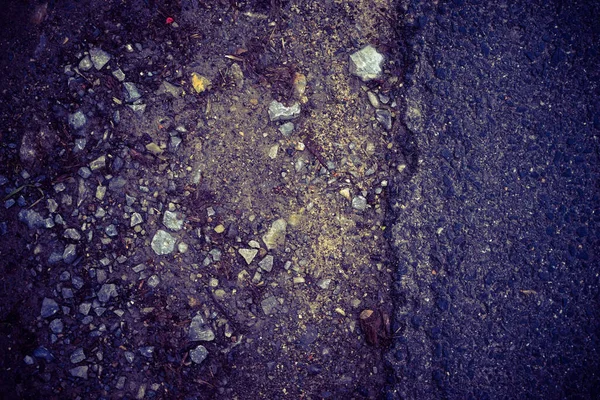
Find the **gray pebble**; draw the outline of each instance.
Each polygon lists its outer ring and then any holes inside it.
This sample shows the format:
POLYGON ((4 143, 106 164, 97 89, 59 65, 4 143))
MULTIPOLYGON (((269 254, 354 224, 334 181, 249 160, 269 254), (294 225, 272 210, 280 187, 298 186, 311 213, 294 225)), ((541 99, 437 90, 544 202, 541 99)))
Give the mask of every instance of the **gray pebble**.
POLYGON ((104 303, 108 301, 111 297, 117 297, 118 295, 117 291, 116 286, 115 284, 103 284, 100 290, 97 295, 98 296, 98 300, 104 303))
POLYGON ((260 268, 267 272, 269 272, 272 270, 273 266, 273 256, 271 255, 266 255, 259 263, 260 268))
POLYGON ((88 315, 88 314, 91 309, 91 303, 87 302, 86 302, 79 304, 79 312, 84 315, 88 315))
POLYGON ((74 262, 77 256, 76 250, 76 246, 73 244, 68 244, 65 248, 63 254, 62 253, 62 258, 65 263, 70 264, 74 262))
POLYGON ((279 219, 274 221, 268 231, 261 237, 266 246, 269 250, 273 249, 281 245, 285 242, 285 237, 286 233, 287 223, 284 219, 279 219))
POLYGON ((168 228, 175 231, 178 231, 182 229, 184 221, 184 216, 180 217, 179 218, 178 213, 166 210, 164 214, 163 219, 163 224, 168 228))
POLYGON ((89 71, 93 66, 93 64, 89 56, 87 55, 80 60, 80 61, 78 65, 78 69, 82 71, 89 71))
POLYGON ((41 312, 42 313, 40 313, 43 318, 47 318, 55 314, 59 311, 59 307, 56 301, 52 299, 48 298, 44 298, 42 303, 41 312))
POLYGON ((63 323, 61 319, 55 319, 50 322, 49 327, 53 333, 58 334, 62 333, 64 328, 64 327, 63 323))
POLYGON ((390 131, 392 128, 392 117, 390 111, 385 109, 379 109, 377 110, 376 111, 376 117, 377 121, 381 123, 386 130, 390 131))
POLYGON ((20 221, 27 224, 30 229, 39 228, 44 227, 45 223, 43 218, 38 212, 31 209, 23 209, 19 212, 18 217, 20 221))
POLYGON ((101 69, 110 61, 111 57, 111 55, 99 48, 92 48, 89 52, 91 60, 96 70, 100 70, 101 69))
POLYGON ((154 236, 151 243, 151 247, 157 255, 162 255, 169 254, 173 252, 176 240, 171 234, 167 232, 162 230, 158 230, 154 236))
POLYGON ((293 131, 295 126, 294 125, 292 122, 287 122, 283 124, 278 128, 280 132, 281 133, 285 136, 290 136, 293 131))
POLYGON ((72 228, 69 228, 64 231, 63 236, 65 238, 74 240, 78 241, 81 239, 81 235, 76 229, 72 228))
POLYGON ((155 347, 153 346, 146 346, 138 348, 141 355, 147 358, 152 358, 154 353, 155 347))
POLYGON ((68 118, 68 122, 72 129, 77 130, 81 129, 87 122, 87 118, 84 113, 80 110, 73 114, 69 114, 68 118))
POLYGON ((105 229, 105 233, 110 237, 114 237, 118 235, 118 232, 114 224, 109 224, 105 229))
POLYGON ((119 176, 115 177, 116 178, 111 179, 108 186, 111 191, 120 191, 123 189, 127 182, 123 177, 119 176))
POLYGON ((212 341, 215 337, 214 333, 210 327, 205 322, 201 315, 196 315, 192 320, 189 329, 189 333, 188 337, 190 341, 212 341))
POLYGON ((148 278, 147 283, 151 288, 155 288, 159 285, 160 281, 159 277, 156 275, 152 275, 148 278))
POLYGON ((123 83, 124 89, 125 101, 131 103, 141 98, 141 95, 138 90, 135 84, 131 82, 125 82, 123 83))
POLYGON ((192 361, 197 364, 201 364, 207 357, 208 356, 208 352, 206 348, 202 345, 198 345, 197 347, 191 350, 190 350, 189 354, 192 361))
POLYGON ((106 157, 103 155, 99 157, 91 162, 90 162, 89 166, 90 170, 95 171, 99 169, 104 168, 106 164, 106 157))
POLYGON ((126 359, 129 363, 133 363, 135 357, 134 353, 129 351, 125 351, 124 354, 124 355, 126 359))
POLYGON ((74 364, 76 364, 85 360, 86 356, 85 356, 83 348, 77 348, 70 356, 70 362, 74 364))
POLYGON ((143 222, 143 220, 140 214, 136 212, 135 212, 131 215, 130 226, 133 227, 143 222))
POLYGON ((62 261, 62 256, 63 252, 61 251, 53 251, 48 258, 48 264, 55 264, 58 262, 62 261))
POLYGON ((285 121, 293 119, 299 116, 301 111, 299 102, 294 103, 292 106, 288 107, 278 101, 274 100, 269 105, 268 111, 269 117, 271 121, 285 121))
POLYGON ((359 77, 364 81, 367 81, 379 78, 382 72, 382 66, 384 58, 375 48, 369 45, 354 53, 350 57, 350 72, 359 77))
POLYGON ((352 207, 357 210, 361 211, 365 210, 367 206, 367 202, 365 197, 361 196, 357 196, 352 199, 352 207))
POLYGON ((277 309, 279 307, 279 303, 277 299, 273 296, 272 295, 268 297, 261 301, 261 307, 265 315, 269 315, 273 313, 273 311, 277 309))
POLYGON ((90 177, 92 173, 89 167, 81 167, 78 171, 78 175, 84 179, 86 179, 90 177))
POLYGON ((70 373, 73 377, 77 377, 88 380, 88 366, 78 366, 71 369, 70 368, 70 373))

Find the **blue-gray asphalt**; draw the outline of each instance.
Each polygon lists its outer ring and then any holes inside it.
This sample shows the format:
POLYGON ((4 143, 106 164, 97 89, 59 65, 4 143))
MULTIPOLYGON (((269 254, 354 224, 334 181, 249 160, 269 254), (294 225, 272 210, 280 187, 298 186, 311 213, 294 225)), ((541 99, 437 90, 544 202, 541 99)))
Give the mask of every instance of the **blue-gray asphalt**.
POLYGON ((390 239, 396 260, 395 287, 394 344, 385 357, 390 367, 386 399, 600 399, 599 310, 600 174, 599 157, 600 107, 600 2, 567 1, 461 1, 419 2, 401 1, 399 5, 398 43, 405 83, 400 96, 404 108, 395 125, 399 172, 390 191, 390 239))

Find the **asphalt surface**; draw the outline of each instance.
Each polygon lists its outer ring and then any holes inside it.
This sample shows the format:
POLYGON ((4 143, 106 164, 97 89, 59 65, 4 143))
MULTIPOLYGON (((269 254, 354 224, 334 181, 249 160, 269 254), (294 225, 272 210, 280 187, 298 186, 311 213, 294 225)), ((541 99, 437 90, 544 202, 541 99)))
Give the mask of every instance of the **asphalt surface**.
POLYGON ((456 0, 433 5, 429 2, 402 2, 399 7, 403 27, 400 33, 406 71, 404 119, 396 122, 397 142, 405 149, 397 164, 405 166, 395 179, 390 200, 392 224, 390 237, 397 260, 396 283, 395 344, 386 356, 392 369, 386 398, 431 399, 599 398, 599 344, 598 291, 599 151, 600 107, 598 66, 600 6, 597 2, 488 2, 456 0))

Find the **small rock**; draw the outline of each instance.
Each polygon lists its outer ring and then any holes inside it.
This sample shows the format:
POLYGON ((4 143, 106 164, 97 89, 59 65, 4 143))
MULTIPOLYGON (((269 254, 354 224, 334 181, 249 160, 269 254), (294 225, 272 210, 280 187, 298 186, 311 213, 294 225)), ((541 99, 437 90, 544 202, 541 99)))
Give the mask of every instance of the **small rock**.
POLYGON ((208 352, 206 348, 202 345, 198 345, 197 347, 191 350, 190 350, 189 354, 192 361, 197 364, 201 364, 207 357, 208 356, 208 352))
POLYGON ((352 207, 357 210, 362 211, 366 209, 367 205, 367 201, 365 197, 361 196, 357 196, 352 199, 352 207))
POLYGON ((123 83, 124 89, 124 97, 126 102, 131 103, 132 103, 141 98, 141 95, 138 90, 135 84, 131 82, 125 82, 123 83))
POLYGON ((69 114, 68 118, 68 122, 72 129, 77 130, 81 129, 87 122, 87 118, 84 113, 80 110, 73 114, 69 114))
POLYGON ((371 91, 367 92, 367 93, 369 101, 374 108, 380 108, 380 102, 376 94, 371 91))
POLYGON ((153 346, 146 346, 138 348, 141 355, 147 358, 152 358, 154 353, 155 347, 153 346))
POLYGON ((152 275, 148 278, 147 282, 148 286, 152 287, 150 288, 155 288, 159 285, 160 281, 159 277, 156 275, 152 275))
POLYGON ((320 288, 325 290, 329 288, 330 285, 332 280, 328 278, 322 278, 324 279, 320 279, 317 283, 317 287, 318 285, 320 288))
POLYGON ((133 227, 143 222, 143 220, 140 214, 136 212, 135 212, 131 215, 130 226, 133 227))
POLYGON ((277 157, 278 149, 279 149, 279 145, 272 145, 274 146, 270 147, 268 154, 269 158, 274 159, 277 157))
POLYGON ((177 231, 181 230, 183 226, 185 216, 179 216, 178 213, 166 210, 164 214, 163 219, 163 224, 168 228, 172 230, 177 231))
POLYGON ((43 318, 47 318, 55 314, 59 311, 59 307, 56 301, 52 299, 48 298, 44 298, 42 304, 41 311, 40 313, 43 318))
POLYGON ((90 169, 87 167, 81 167, 78 171, 78 175, 84 179, 86 179, 90 177, 92 173, 90 169))
POLYGON ((99 157, 91 162, 90 161, 89 167, 91 171, 95 171, 99 169, 104 168, 106 165, 106 157, 103 155, 99 157))
POLYGON ((34 357, 43 359, 47 362, 52 362, 55 358, 51 352, 43 346, 39 346, 34 350, 33 355, 34 357))
POLYGON ((233 63, 230 68, 229 72, 232 78, 238 88, 240 89, 243 87, 244 83, 244 76, 243 72, 241 68, 238 63, 233 63))
POLYGON ((286 233, 287 223, 284 219, 279 219, 274 221, 268 231, 261 237, 266 246, 269 250, 273 249, 285 243, 285 237, 286 233))
POLYGON ((72 244, 68 244, 65 248, 63 252, 62 258, 65 263, 70 264, 75 261, 75 260, 77 256, 76 249, 76 245, 72 244))
POLYGON ((190 341, 212 341, 215 337, 214 333, 210 327, 205 322, 201 315, 196 315, 192 320, 189 328, 189 332, 188 337, 190 341))
POLYGON ((269 105, 268 111, 269 117, 271 121, 285 121, 293 119, 299 116, 301 111, 299 102, 295 102, 292 106, 288 107, 278 101, 274 100, 269 105))
POLYGON ((293 83, 293 87, 294 97, 299 100, 303 101, 304 99, 304 95, 306 88, 307 84, 307 80, 305 75, 298 72, 297 71, 294 75, 292 83, 293 83))
POLYGON ((85 356, 83 348, 77 348, 70 356, 70 362, 74 364, 76 364, 84 360, 85 360, 86 356, 85 356))
POLYGON ((287 122, 283 124, 278 128, 280 132, 281 133, 285 136, 290 136, 293 131, 295 127, 296 126, 292 123, 294 122, 287 122))
POLYGON ((118 232, 114 224, 109 224, 105 229, 105 233, 110 237, 114 237, 118 235, 118 232))
POLYGON ((78 69, 81 71, 89 71, 93 66, 93 64, 89 56, 87 55, 80 60, 80 61, 78 65, 78 69))
POLYGON ((103 303, 107 302, 111 297, 117 297, 118 295, 117 289, 115 284, 103 284, 97 295, 98 296, 98 300, 103 303))
POLYGON ((30 229, 40 228, 46 226, 43 218, 37 211, 30 209, 23 209, 18 213, 18 217, 20 221, 27 224, 30 229))
POLYGON ((379 78, 382 72, 382 66, 384 58, 375 48, 369 45, 354 53, 350 57, 350 72, 359 77, 365 82, 370 80, 379 78))
POLYGON ((272 270, 273 266, 273 256, 271 255, 266 255, 259 263, 259 267, 264 270, 264 271, 269 272, 272 270))
POLYGON ((90 57, 95 69, 98 70, 102 69, 111 59, 111 55, 99 48, 96 47, 89 50, 90 57))
POLYGON ((344 188, 339 191, 339 192, 343 197, 350 201, 351 199, 350 189, 348 188, 344 188))
POLYGON ((64 328, 64 325, 61 319, 55 319, 50 322, 49 327, 53 333, 58 334, 62 333, 64 328))
POLYGON ((271 315, 273 311, 277 309, 279 307, 279 303, 275 296, 270 296, 261 301, 261 307, 265 315, 271 315))
POLYGON ((194 71, 191 75, 192 86, 196 92, 197 93, 201 93, 209 89, 212 84, 212 82, 206 77, 199 74, 195 72, 194 71))
POLYGON ((250 264, 258 253, 258 249, 239 249, 238 251, 240 255, 244 258, 248 265, 249 264, 250 264))
POLYGON ((73 377, 77 377, 88 380, 88 366, 78 366, 71 369, 70 368, 70 373, 73 377))
POLYGON ((108 187, 110 191, 116 192, 120 191, 124 188, 127 183, 127 180, 121 176, 117 176, 110 180, 108 187))
POLYGON ((119 68, 118 68, 112 71, 113 78, 114 76, 119 82, 123 82, 125 79, 125 75, 123 71, 119 68))
POLYGON ((390 111, 385 109, 379 109, 377 110, 376 111, 376 117, 377 121, 381 123, 386 130, 389 131, 392 129, 392 117, 390 111))

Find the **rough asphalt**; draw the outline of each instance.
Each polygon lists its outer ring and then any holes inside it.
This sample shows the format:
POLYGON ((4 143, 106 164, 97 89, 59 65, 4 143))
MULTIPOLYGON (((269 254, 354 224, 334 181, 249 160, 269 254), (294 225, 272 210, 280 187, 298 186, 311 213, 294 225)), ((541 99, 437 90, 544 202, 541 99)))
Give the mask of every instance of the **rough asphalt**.
POLYGON ((400 7, 408 49, 404 120, 396 123, 397 139, 404 147, 404 158, 397 163, 406 166, 397 177, 390 202, 393 224, 390 237, 396 257, 396 340, 387 357, 394 371, 389 381, 387 398, 420 399, 599 398, 598 251, 600 234, 599 161, 600 98, 599 93, 599 3, 589 2, 487 2, 458 0, 439 2, 402 2, 400 7))

